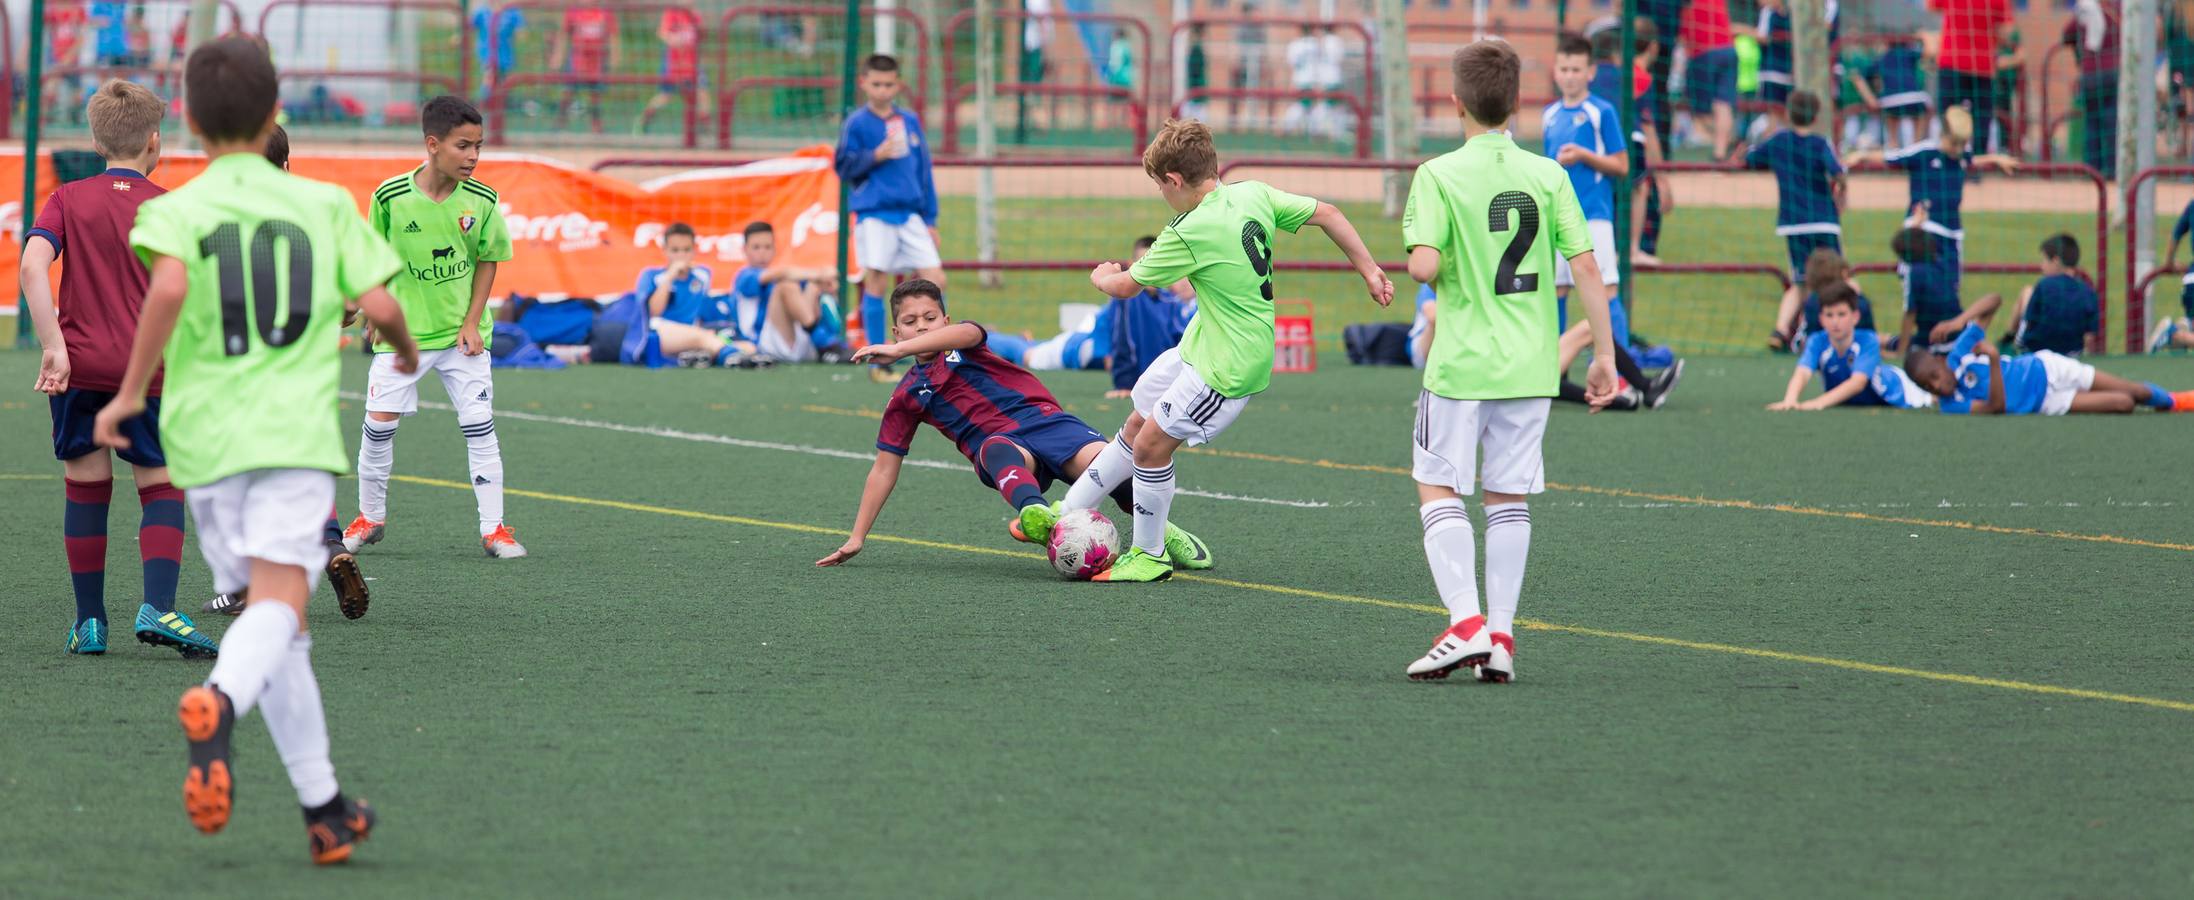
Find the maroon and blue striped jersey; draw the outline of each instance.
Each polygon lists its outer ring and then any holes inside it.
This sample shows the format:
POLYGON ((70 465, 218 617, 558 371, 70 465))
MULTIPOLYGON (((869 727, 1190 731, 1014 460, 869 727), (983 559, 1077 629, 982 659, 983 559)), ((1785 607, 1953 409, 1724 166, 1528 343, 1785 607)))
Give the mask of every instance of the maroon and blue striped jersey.
POLYGON ((1066 414, 1037 377, 979 344, 971 348, 940 353, 927 363, 919 363, 901 379, 885 409, 877 443, 878 449, 904 456, 918 427, 925 422, 952 439, 962 454, 975 461, 982 441, 989 437, 1039 425, 1066 414))

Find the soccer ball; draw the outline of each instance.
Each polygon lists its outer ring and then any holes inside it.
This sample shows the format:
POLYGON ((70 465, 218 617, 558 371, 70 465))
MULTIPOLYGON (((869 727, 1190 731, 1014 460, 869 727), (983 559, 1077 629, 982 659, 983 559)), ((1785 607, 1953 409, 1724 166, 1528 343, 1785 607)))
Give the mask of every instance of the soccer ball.
POLYGON ((1055 569, 1065 577, 1075 580, 1087 580, 1108 569, 1124 550, 1114 524, 1104 515, 1094 510, 1073 510, 1066 513, 1054 524, 1048 546, 1048 555, 1055 569))

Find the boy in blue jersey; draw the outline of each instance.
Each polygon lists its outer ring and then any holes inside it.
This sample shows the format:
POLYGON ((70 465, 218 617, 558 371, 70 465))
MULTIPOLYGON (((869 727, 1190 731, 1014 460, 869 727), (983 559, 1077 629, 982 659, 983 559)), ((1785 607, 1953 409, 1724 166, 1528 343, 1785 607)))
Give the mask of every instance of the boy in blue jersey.
MULTIPOLYGON (((1593 69, 1591 43, 1580 36, 1565 35, 1558 42, 1553 76, 1562 96, 1543 110, 1544 155, 1564 166, 1584 214, 1603 284, 1610 287, 1611 313, 1619 322, 1623 315, 1612 308, 1621 301, 1612 290, 1620 281, 1621 256, 1617 256, 1613 224, 1615 188, 1626 184, 1630 166, 1628 147, 1616 108, 1607 100, 1589 93, 1593 69)), ((1567 260, 1556 258, 1556 294, 1565 301, 1574 280, 1567 260)), ((1618 327, 1615 339, 1619 347, 1624 341, 1626 328, 1618 327)))
POLYGON ((2001 303, 2001 296, 1993 293, 1981 296, 1970 309, 1961 305, 1958 280, 1950 266, 1936 256, 1942 239, 1922 228, 1927 214, 1924 206, 1916 204, 1904 227, 1892 239, 1891 248, 1899 260, 1898 273, 1903 286, 1904 314, 1896 346, 1944 352, 1967 324, 1977 322, 1988 328, 2001 303))
MULTIPOLYGON (((1193 289, 1185 279, 1169 287, 1145 287, 1137 295, 1111 300, 1109 369, 1114 387, 1106 393, 1108 398, 1125 398, 1131 396, 1133 386, 1142 373, 1159 355, 1178 346, 1196 309, 1193 289)), ((1156 236, 1143 236, 1136 241, 1131 250, 1131 263, 1139 261, 1155 243, 1156 236)))
POLYGON ((1809 132, 1820 112, 1820 99, 1809 90, 1792 91, 1787 106, 1789 126, 1744 153, 1744 167, 1773 171, 1779 192, 1776 234, 1785 238, 1790 261, 1792 286, 1786 290, 1770 344, 1771 349, 1786 350, 1792 345, 1792 315, 1800 304, 1805 262, 1815 249, 1824 247, 1840 252, 1840 205, 1845 183, 1844 170, 1829 140, 1809 132))
POLYGON ((2092 286, 2077 274, 2080 250, 2077 240, 2068 234, 2058 233, 2040 244, 2042 278, 2023 290, 2014 311, 2015 330, 2010 342, 2024 352, 2051 351, 2071 357, 2084 352, 2100 328, 2098 295, 2092 286))
POLYGON ((944 287, 937 228, 938 205, 929 149, 919 117, 895 103, 901 87, 898 61, 881 53, 866 58, 860 83, 867 104, 848 115, 835 153, 834 168, 849 190, 849 209, 856 217, 854 247, 863 270, 861 315, 869 342, 884 342, 889 318, 883 298, 890 292, 894 276, 912 275, 944 287))
MULTIPOLYGON (((2194 270, 2182 274, 2181 302, 2186 317, 2162 316, 2151 334, 2148 344, 2149 352, 2156 353, 2175 348, 2194 348, 2194 327, 2190 327, 2189 320, 2194 318, 2194 270)), ((2162 268, 2166 270, 2175 268, 2176 255, 2182 241, 2194 228, 2194 201, 2190 201, 2176 222, 2162 268)))
POLYGON ((660 240, 666 263, 644 269, 638 276, 633 294, 647 303, 651 336, 663 355, 698 364, 733 365, 741 355, 754 353, 754 346, 729 339, 702 324, 712 318, 712 270, 695 262, 697 239, 694 228, 684 223, 671 223, 660 240))
POLYGON ((1865 151, 1848 154, 1843 163, 1850 168, 1873 160, 1908 173, 1909 205, 1923 206, 1927 216, 1920 226, 1937 237, 1937 258, 1948 265, 1954 277, 1962 280, 1962 197, 1969 170, 1979 166, 1993 166, 2008 174, 2017 171, 2018 161, 2004 154, 1971 154, 1969 144, 1973 125, 1971 115, 1961 106, 1944 112, 1942 133, 1937 140, 1918 142, 1885 152, 1865 151))
POLYGON ((2005 359, 1978 324, 1969 324, 1944 356, 1917 350, 1907 355, 1905 369, 1917 383, 1940 398, 1941 411, 1952 414, 2064 415, 2071 413, 2129 413, 2141 406, 2164 412, 2194 411, 2194 391, 2170 392, 2153 383, 2136 382, 2105 373, 2077 360, 2048 350, 2005 359))
POLYGON ((741 336, 767 358, 792 362, 818 361, 822 350, 840 342, 843 327, 831 305, 821 301, 822 285, 835 281, 835 273, 828 269, 810 269, 774 265, 776 251, 774 228, 766 221, 755 221, 743 229, 743 251, 747 264, 735 276, 725 313, 741 336))
MULTIPOLYGON (((924 422, 946 435, 975 466, 979 479, 1018 511, 1044 505, 1043 493, 1056 480, 1076 480, 1109 444, 1105 438, 1077 417, 1064 411, 1038 378, 987 349, 987 331, 976 322, 953 322, 945 313, 940 288, 919 278, 898 284, 890 299, 896 343, 871 344, 854 353, 855 362, 891 362, 912 356, 917 363, 901 379, 881 418, 876 459, 865 483, 853 529, 842 546, 815 564, 824 567, 840 565, 858 554, 893 489, 912 440, 924 422)), ((1169 523, 1169 538, 1185 550, 1176 565, 1187 568, 1210 568, 1208 548, 1193 535, 1169 523)), ((1121 509, 1133 512, 1133 481, 1123 480, 1108 492, 1121 509)), ((1017 517, 1008 530, 1018 540, 1033 543, 1017 517)))
POLYGON ((1821 295, 1821 319, 1824 329, 1807 337, 1782 400, 1767 407, 1769 411, 1816 411, 1840 405, 1863 406, 1913 406, 1932 402, 1902 370, 1883 365, 1879 334, 1872 329, 1859 327, 1858 296, 1848 285, 1835 284, 1821 295), (1817 372, 1822 377, 1824 392, 1802 403, 1798 398, 1817 372))
MULTIPOLYGON (((1792 39, 1793 29, 1786 0, 1761 0, 1756 28, 1759 45, 1757 76, 1759 100, 1780 107, 1786 103, 1794 88, 1792 39)), ((1839 5, 1833 0, 1823 4, 1824 20, 1828 30, 1827 45, 1833 47, 1837 41, 1839 5)))

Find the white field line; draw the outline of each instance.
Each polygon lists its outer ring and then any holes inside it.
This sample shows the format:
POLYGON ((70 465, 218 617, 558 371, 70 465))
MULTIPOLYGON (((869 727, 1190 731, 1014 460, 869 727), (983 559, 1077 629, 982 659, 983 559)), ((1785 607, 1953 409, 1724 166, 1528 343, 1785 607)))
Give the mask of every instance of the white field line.
MULTIPOLYGON (((639 426, 595 420, 504 410, 496 410, 496 418, 552 424, 700 443, 794 453, 813 456, 871 463, 875 454, 826 447, 756 440, 655 426, 639 426)), ((1303 509, 1327 509, 1331 505, 1323 501, 1267 498, 1180 488, 1178 494, 1216 500, 1253 503, 1303 509)), ((961 473, 968 471, 967 464, 909 457, 904 463, 910 466, 961 473)), ((419 408, 453 412, 454 408, 448 404, 420 401, 419 408)), ((341 393, 345 399, 364 401, 364 394, 347 391, 341 393)))

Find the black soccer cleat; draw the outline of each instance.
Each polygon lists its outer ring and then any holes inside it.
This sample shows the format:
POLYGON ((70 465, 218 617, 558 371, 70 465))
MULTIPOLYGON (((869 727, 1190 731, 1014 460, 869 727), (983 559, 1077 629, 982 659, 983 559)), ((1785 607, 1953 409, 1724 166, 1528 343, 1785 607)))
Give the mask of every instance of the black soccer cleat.
POLYGON ((230 738, 234 723, 233 707, 226 695, 212 685, 198 685, 186 690, 179 701, 178 718, 188 742, 189 762, 183 793, 186 812, 196 828, 209 835, 220 831, 230 818, 233 802, 233 781, 230 766, 230 738))
POLYGON ((335 593, 341 613, 348 619, 355 620, 366 614, 370 598, 369 590, 360 570, 355 556, 340 541, 332 541, 327 543, 330 556, 325 568, 326 575, 335 593))
POLYGON ((202 606, 202 612, 231 616, 239 615, 244 609, 246 604, 244 596, 240 593, 228 593, 217 595, 202 606))
POLYGON ((1676 358, 1644 388, 1647 409, 1658 409, 1665 403, 1668 395, 1677 385, 1682 375, 1684 367, 1684 359, 1676 358))
POLYGON ((312 857, 315 864, 330 865, 347 861, 358 843, 367 839, 378 817, 364 800, 351 801, 338 794, 330 803, 318 810, 306 809, 304 813, 312 857))

